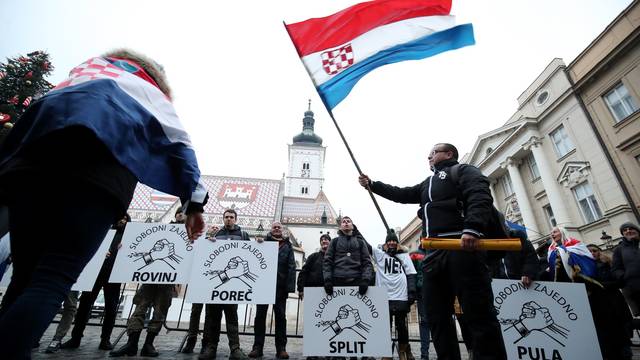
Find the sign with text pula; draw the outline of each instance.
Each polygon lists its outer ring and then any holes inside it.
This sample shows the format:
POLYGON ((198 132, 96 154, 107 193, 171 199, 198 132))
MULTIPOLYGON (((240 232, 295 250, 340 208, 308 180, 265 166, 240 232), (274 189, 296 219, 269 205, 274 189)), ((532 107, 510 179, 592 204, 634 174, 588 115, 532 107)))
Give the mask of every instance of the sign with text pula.
POLYGON ((558 359, 567 360, 576 359, 602 359, 592 316, 584 284, 552 282, 534 282, 528 289, 519 281, 493 279, 492 284, 495 308, 498 312, 498 319, 501 324, 508 360, 558 359))
POLYGON ((189 278, 193 253, 194 244, 190 242, 184 224, 142 223, 127 223, 122 240, 122 246, 118 253, 109 281, 115 283, 186 284, 189 278))
POLYGON ((360 295, 357 287, 334 287, 333 294, 327 295, 323 287, 305 287, 304 292, 304 331, 303 352, 304 356, 361 357, 365 356, 386 357, 392 357, 391 337, 389 323, 388 297, 385 288, 370 286, 365 295, 360 295))
POLYGON ((193 303, 224 303, 237 304, 242 303, 265 304, 275 303, 278 257, 278 244, 274 241, 267 241, 260 243, 253 241, 221 240, 212 241, 201 239, 195 245, 195 251, 189 286, 186 297, 187 301, 193 303))

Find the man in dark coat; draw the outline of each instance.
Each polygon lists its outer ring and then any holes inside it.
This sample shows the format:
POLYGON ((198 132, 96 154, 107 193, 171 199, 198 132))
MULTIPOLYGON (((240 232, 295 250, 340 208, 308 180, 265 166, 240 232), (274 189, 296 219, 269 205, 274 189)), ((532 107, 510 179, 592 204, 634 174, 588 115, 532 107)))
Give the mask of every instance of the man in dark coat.
MULTIPOLYGON (((241 360, 248 359, 240 347, 238 315, 237 312, 238 304, 207 304, 205 310, 205 321, 203 335, 203 343, 204 349, 198 357, 199 360, 215 359, 220 336, 222 315, 224 313, 230 352, 229 359, 241 360)), ((233 209, 226 209, 223 214, 223 218, 224 226, 218 230, 215 234, 209 241, 224 240, 250 240, 249 234, 241 229, 237 224, 237 212, 233 209)))
POLYGON ((611 271, 614 279, 618 281, 621 287, 623 287, 628 297, 636 306, 640 306, 640 251, 639 247, 640 239, 640 227, 633 223, 629 222, 620 225, 620 231, 623 238, 614 250, 612 260, 611 271))
POLYGON ((532 244, 529 240, 525 231, 517 229, 510 229, 509 234, 511 238, 520 238, 522 247, 520 251, 511 251, 505 252, 505 256, 500 259, 494 267, 493 272, 493 278, 504 279, 521 280, 523 284, 527 287, 534 281, 538 273, 539 263, 535 250, 532 244))
POLYGON ((367 243, 364 238, 355 227, 350 217, 345 216, 341 220, 340 230, 338 232, 338 237, 334 238, 329 245, 323 261, 323 269, 324 287, 327 294, 333 294, 333 286, 358 286, 360 295, 365 294, 372 280, 373 274, 373 269, 367 243))
MULTIPOLYGON (((288 359, 289 355, 286 351, 287 336, 286 331, 286 304, 289 292, 295 292, 295 286, 296 266, 293 248, 288 238, 283 236, 283 225, 279 222, 274 222, 267 236, 265 241, 278 241, 278 261, 276 291, 276 298, 273 307, 275 318, 275 334, 276 358, 281 359, 288 359)), ((266 325, 266 318, 268 309, 268 305, 257 305, 256 315, 254 323, 255 329, 255 337, 252 351, 247 355, 251 358, 262 357, 265 337, 266 325)), ((263 242, 265 240, 259 239, 258 242, 263 242)))
POLYGON ((298 294, 300 299, 303 300, 304 296, 304 287, 323 287, 324 283, 322 269, 325 254, 332 238, 327 234, 322 234, 320 237, 320 250, 310 255, 306 260, 298 276, 297 287, 298 294))
POLYGON ((460 351, 453 316, 453 298, 457 297, 467 318, 472 337, 473 359, 506 359, 506 352, 493 303, 490 274, 487 267, 486 252, 478 251, 479 239, 492 230, 487 226, 494 223, 492 200, 488 179, 474 166, 465 164, 458 165, 457 181, 452 180, 450 169, 458 164, 458 151, 452 144, 440 143, 433 147, 428 157, 430 167, 434 174, 415 186, 400 188, 377 181, 372 182, 367 175, 360 175, 359 182, 364 187, 369 187, 372 192, 395 202, 421 204, 420 212, 423 222, 422 237, 439 238, 460 238, 463 251, 450 251, 438 250, 430 252, 423 263, 423 290, 432 338, 439 359, 460 359, 460 351))

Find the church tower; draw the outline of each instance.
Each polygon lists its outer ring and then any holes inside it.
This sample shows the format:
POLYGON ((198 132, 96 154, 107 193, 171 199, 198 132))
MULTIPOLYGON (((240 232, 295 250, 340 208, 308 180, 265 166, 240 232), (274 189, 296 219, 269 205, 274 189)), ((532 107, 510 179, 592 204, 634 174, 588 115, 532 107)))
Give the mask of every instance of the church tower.
POLYGON ((326 147, 322 146, 322 138, 314 133, 314 114, 310 108, 311 101, 309 100, 309 109, 304 113, 303 124, 303 128, 301 133, 293 137, 293 143, 288 146, 289 163, 286 190, 285 196, 315 199, 321 190, 324 179, 324 164, 326 147))

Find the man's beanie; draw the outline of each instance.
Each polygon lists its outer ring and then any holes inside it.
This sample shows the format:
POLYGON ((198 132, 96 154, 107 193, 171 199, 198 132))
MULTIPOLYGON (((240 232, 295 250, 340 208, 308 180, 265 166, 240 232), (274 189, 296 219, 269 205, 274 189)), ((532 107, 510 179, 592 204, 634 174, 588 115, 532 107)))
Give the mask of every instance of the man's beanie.
POLYGON ((326 240, 331 241, 331 237, 327 234, 322 234, 320 237, 320 241, 322 241, 322 239, 328 239, 326 240))
POLYGON ((623 229, 627 228, 631 228, 634 229, 640 233, 640 228, 635 224, 631 222, 624 222, 620 227, 620 232, 622 236, 623 234, 623 229))
POLYGON ((385 240, 385 243, 391 241, 399 242, 398 238, 393 229, 389 229, 385 240))

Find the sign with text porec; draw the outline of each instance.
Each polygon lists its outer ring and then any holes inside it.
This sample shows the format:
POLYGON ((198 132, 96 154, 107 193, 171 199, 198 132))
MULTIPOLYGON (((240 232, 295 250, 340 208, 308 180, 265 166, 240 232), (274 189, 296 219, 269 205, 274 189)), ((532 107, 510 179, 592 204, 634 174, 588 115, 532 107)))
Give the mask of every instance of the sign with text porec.
POLYGON ((327 295, 324 288, 314 287, 305 287, 304 292, 304 331, 303 352, 304 356, 362 357, 363 356, 388 357, 392 356, 388 303, 386 290, 381 287, 371 287, 364 295, 360 295, 357 287, 335 287, 332 294, 327 295))
POLYGON ((186 284, 189 276, 193 254, 193 244, 189 240, 184 224, 140 223, 127 223, 122 241, 122 246, 118 253, 109 281, 116 283, 127 283, 186 284))
POLYGON ((552 282, 534 282, 528 289, 519 281, 493 279, 492 284, 494 296, 494 305, 498 313, 498 319, 501 325, 508 359, 602 359, 594 324, 584 284, 552 282))
POLYGON ((271 304, 275 303, 277 273, 278 251, 278 242, 267 241, 260 243, 253 241, 221 240, 212 241, 201 239, 195 243, 195 251, 187 295, 187 301, 194 303, 236 303, 271 304))

